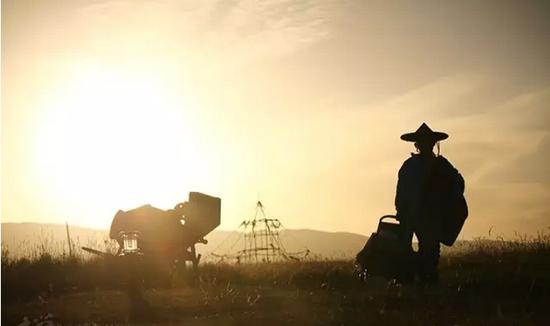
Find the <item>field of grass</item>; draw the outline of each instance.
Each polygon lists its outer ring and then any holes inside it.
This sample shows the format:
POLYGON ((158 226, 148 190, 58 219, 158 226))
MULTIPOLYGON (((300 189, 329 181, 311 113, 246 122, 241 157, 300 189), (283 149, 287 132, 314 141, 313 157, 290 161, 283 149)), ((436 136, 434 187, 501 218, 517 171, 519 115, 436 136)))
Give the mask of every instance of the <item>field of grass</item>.
POLYGON ((353 261, 324 260, 257 265, 203 264, 196 271, 183 269, 170 273, 154 267, 128 268, 116 261, 58 255, 53 258, 44 251, 29 259, 10 259, 9 252, 2 251, 2 324, 9 325, 40 318, 66 324, 182 323, 200 325, 223 324, 324 324, 347 325, 356 324, 415 325, 548 325, 550 320, 550 239, 545 234, 533 239, 522 238, 515 241, 493 240, 479 240, 462 243, 455 248, 443 252, 440 264, 440 282, 435 285, 425 286, 418 284, 400 285, 381 279, 369 279, 364 282, 353 276, 353 261), (125 290, 126 273, 141 271, 144 277, 143 289, 144 302, 130 299, 125 290))

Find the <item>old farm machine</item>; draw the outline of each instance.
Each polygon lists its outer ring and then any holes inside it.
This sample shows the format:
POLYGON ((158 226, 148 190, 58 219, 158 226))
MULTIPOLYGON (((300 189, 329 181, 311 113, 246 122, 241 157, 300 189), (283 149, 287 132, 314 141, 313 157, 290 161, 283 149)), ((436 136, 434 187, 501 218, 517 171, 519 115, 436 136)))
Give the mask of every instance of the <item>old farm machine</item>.
POLYGON ((111 226, 109 236, 118 242, 118 250, 115 255, 84 247, 83 250, 103 256, 114 257, 142 257, 144 262, 156 263, 167 266, 172 266, 179 263, 191 262, 195 268, 198 264, 202 255, 196 253, 195 245, 199 243, 206 244, 204 237, 220 225, 221 199, 196 192, 190 192, 188 201, 176 205, 173 209, 165 210, 146 205, 127 211, 118 211, 114 217, 111 226))

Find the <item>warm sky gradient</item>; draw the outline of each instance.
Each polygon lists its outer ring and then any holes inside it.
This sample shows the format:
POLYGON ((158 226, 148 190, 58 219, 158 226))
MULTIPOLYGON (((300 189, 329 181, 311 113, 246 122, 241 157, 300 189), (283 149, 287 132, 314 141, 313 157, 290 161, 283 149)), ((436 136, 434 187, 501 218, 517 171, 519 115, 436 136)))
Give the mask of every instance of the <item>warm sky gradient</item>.
POLYGON ((78 0, 36 1, 2 1, 2 221, 65 222, 107 229, 115 212, 148 203, 166 209, 187 198, 187 191, 195 190, 222 197, 222 228, 230 229, 254 212, 256 199, 262 199, 269 213, 281 218, 286 228, 309 228, 370 234, 383 213, 392 213, 397 171, 414 147, 398 139, 402 133, 415 130, 424 120, 434 129, 449 132, 450 138, 442 143, 442 152, 465 176, 471 213, 463 236, 486 235, 492 225, 493 233, 513 236, 513 231, 534 233, 550 227, 550 5, 544 1, 341 1, 139 1, 135 0, 103 1, 78 0))

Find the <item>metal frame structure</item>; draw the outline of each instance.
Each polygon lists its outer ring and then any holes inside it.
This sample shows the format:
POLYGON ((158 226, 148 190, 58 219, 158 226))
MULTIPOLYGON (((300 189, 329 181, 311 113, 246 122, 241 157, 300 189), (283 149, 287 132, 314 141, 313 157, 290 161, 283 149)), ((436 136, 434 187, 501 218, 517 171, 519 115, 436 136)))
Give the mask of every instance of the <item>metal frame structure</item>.
POLYGON ((258 200, 256 208, 256 212, 254 219, 243 221, 240 226, 243 227, 244 249, 238 252, 238 256, 243 262, 252 263, 277 262, 285 260, 285 250, 279 238, 279 231, 281 227, 281 223, 278 219, 270 218, 266 218, 262 203, 258 200))
POLYGON ((239 239, 235 242, 231 248, 242 239, 244 245, 242 249, 233 254, 229 253, 221 255, 214 253, 210 254, 223 260, 227 258, 233 258, 238 263, 267 263, 280 262, 290 260, 298 260, 305 257, 309 254, 309 249, 303 251, 289 254, 280 239, 280 231, 284 228, 279 219, 266 217, 263 205, 259 200, 256 205, 256 211, 253 219, 243 221, 239 226, 239 239))

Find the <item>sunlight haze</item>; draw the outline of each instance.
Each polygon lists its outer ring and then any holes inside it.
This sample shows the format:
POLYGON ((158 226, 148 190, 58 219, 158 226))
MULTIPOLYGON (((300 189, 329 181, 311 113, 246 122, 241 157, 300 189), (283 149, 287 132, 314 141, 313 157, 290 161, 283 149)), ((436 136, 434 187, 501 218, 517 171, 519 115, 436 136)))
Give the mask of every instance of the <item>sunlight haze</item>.
POLYGON ((451 136, 440 144, 442 152, 464 176, 470 213, 461 236, 467 238, 493 233, 513 236, 515 232, 533 234, 550 226, 550 7, 546 1, 491 1, 423 2, 393 1, 107 1, 12 1, 2 1, 2 222, 44 222, 108 228, 115 213, 149 203, 165 210, 187 199, 188 191, 198 191, 222 198, 222 229, 234 229, 243 219, 252 217, 257 199, 263 202, 268 214, 280 218, 286 228, 352 232, 366 234, 373 232, 381 215, 395 212, 394 200, 398 169, 415 148, 398 137, 417 128, 423 122, 451 136))

